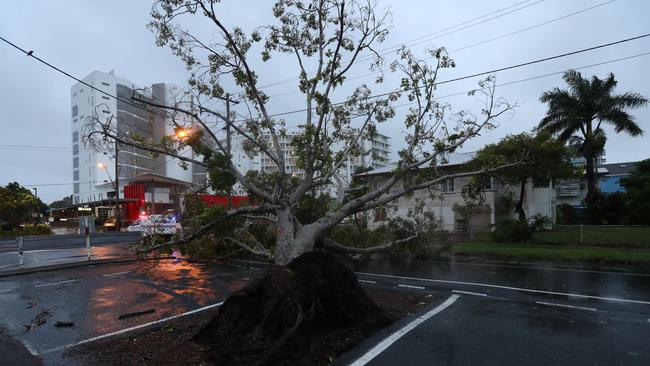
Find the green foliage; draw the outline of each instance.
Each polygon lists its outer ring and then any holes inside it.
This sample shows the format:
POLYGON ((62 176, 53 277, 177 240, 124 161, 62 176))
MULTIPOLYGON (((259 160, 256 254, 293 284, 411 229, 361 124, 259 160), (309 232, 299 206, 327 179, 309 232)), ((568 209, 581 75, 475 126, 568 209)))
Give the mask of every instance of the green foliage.
POLYGON ((625 199, 627 208, 626 219, 628 223, 635 224, 650 225, 650 158, 637 163, 636 168, 629 176, 621 179, 620 183, 627 191, 625 195, 625 199))
POLYGON ((334 199, 325 193, 307 193, 300 201, 298 205, 294 210, 294 214, 300 223, 304 225, 312 223, 323 217, 334 204, 334 199))
POLYGON ((548 231, 552 226, 552 221, 549 216, 540 214, 536 214, 531 217, 530 220, 529 231, 530 229, 531 234, 537 232, 548 231))
POLYGON ((602 122, 613 127, 616 133, 625 132, 632 136, 642 135, 643 131, 628 112, 628 110, 645 106, 648 102, 647 98, 635 92, 628 92, 621 94, 614 94, 614 90, 617 84, 613 74, 609 74, 605 80, 592 75, 592 79, 584 78, 578 71, 570 70, 564 73, 563 77, 569 88, 565 90, 555 88, 546 92, 540 98, 541 102, 549 104, 546 115, 538 125, 537 129, 557 136, 558 140, 564 143, 574 141, 587 163, 587 178, 588 182, 587 205, 593 204, 592 200, 596 200, 596 182, 597 176, 594 171, 594 161, 597 154, 603 151, 606 139, 604 131, 601 127, 602 122))
POLYGON ((610 193, 606 193, 597 192, 590 205, 587 206, 586 211, 587 220, 589 223, 606 225, 608 224, 613 225, 626 223, 626 211, 627 213, 626 195, 620 192, 610 193))
POLYGON ((570 204, 566 203, 561 204, 557 205, 557 216, 556 221, 557 219, 557 224, 562 225, 574 225, 579 223, 578 219, 576 215, 575 210, 570 204))
POLYGON ((493 231, 491 233, 492 240, 499 243, 504 242, 526 242, 530 237, 530 231, 528 230, 527 223, 523 224, 517 220, 504 220, 496 224, 493 231))
MULTIPOLYGON (((267 248, 273 248, 275 241, 275 232, 272 226, 268 225, 268 221, 263 219, 249 219, 245 217, 234 217, 212 227, 206 234, 196 238, 183 246, 183 253, 193 258, 203 260, 212 260, 233 255, 251 254, 243 251, 241 247, 226 238, 232 238, 240 241, 253 248, 259 243, 267 248)), ((185 232, 191 233, 223 215, 226 210, 225 206, 219 205, 209 206, 194 194, 186 194, 184 198, 184 209, 181 222, 185 232)))
POLYGON ((17 228, 22 224, 28 223, 32 222, 32 213, 44 213, 48 207, 42 201, 34 196, 31 190, 23 187, 15 181, 4 187, 0 187, 0 221, 2 229, 10 231, 17 228))
POLYGON ((64 197, 60 200, 53 201, 49 206, 51 208, 62 208, 69 207, 73 205, 73 195, 69 195, 69 196, 64 197))
POLYGON ((19 236, 40 235, 49 235, 53 234, 52 229, 47 225, 38 225, 34 226, 28 225, 24 225, 26 226, 21 226, 14 229, 10 231, 0 231, 0 236, 19 236))

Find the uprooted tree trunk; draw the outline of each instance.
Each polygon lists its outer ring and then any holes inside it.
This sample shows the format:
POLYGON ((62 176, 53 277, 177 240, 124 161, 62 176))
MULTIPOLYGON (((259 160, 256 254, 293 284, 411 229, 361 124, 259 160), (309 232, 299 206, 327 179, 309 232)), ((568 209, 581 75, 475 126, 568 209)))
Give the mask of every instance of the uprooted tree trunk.
POLYGON ((217 314, 196 336, 194 340, 208 349, 207 360, 219 365, 284 365, 311 364, 316 361, 308 358, 313 342, 328 342, 340 336, 363 338, 388 324, 390 320, 374 303, 360 286, 353 272, 342 264, 334 255, 320 251, 304 253, 285 266, 275 265, 245 288, 231 295, 225 302, 217 314))

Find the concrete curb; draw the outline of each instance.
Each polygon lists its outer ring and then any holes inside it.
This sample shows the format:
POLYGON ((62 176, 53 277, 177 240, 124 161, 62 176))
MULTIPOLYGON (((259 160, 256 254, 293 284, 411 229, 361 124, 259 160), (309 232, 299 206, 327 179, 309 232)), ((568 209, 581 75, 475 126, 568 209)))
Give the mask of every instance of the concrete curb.
POLYGON ((67 263, 33 268, 28 268, 8 271, 0 272, 0 278, 34 273, 51 271, 95 265, 117 264, 141 261, 147 261, 164 260, 175 259, 175 257, 169 256, 164 256, 164 257, 140 259, 141 258, 104 259, 85 261, 67 263))

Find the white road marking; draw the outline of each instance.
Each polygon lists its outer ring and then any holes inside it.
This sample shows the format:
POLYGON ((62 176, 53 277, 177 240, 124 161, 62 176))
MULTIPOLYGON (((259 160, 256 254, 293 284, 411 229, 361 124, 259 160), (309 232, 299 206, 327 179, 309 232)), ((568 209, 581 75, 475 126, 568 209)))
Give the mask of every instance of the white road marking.
POLYGON ((597 309, 588 307, 584 307, 568 305, 564 304, 553 303, 538 301, 536 301, 536 304, 551 306, 567 308, 574 309, 592 311, 597 311, 597 309))
POLYGON ((425 321, 444 310, 455 302, 461 295, 451 295, 447 300, 430 311, 418 317, 408 324, 383 340, 376 345, 366 353, 349 366, 363 366, 369 362, 403 336, 425 321))
POLYGON ((446 280, 438 280, 434 279, 400 276, 386 275, 382 274, 359 272, 354 272, 358 275, 363 275, 381 277, 392 278, 404 280, 410 280, 432 282, 442 283, 463 285, 484 287, 535 293, 583 298, 603 300, 617 302, 650 305, 650 301, 614 298, 589 295, 540 290, 499 285, 470 282, 446 280))
POLYGON ((75 343, 57 347, 43 351, 42 354, 45 354, 69 348, 78 346, 83 344, 93 342, 102 339, 122 334, 153 325, 161 323, 185 316, 189 315, 213 308, 223 305, 223 301, 218 303, 217 303, 186 312, 161 319, 151 322, 135 326, 110 333, 86 339, 75 343))
POLYGON ((365 280, 359 279, 358 282, 363 283, 376 284, 376 281, 365 280))
POLYGON ((463 294, 476 296, 487 297, 487 294, 481 293, 472 292, 466 291, 456 290, 452 290, 452 292, 457 293, 463 294))
MULTIPOLYGON (((534 263, 528 263, 532 266, 512 265, 497 264, 483 263, 476 263, 458 262, 452 264, 456 265, 479 266, 501 267, 506 268, 512 268, 532 270, 558 271, 567 272, 592 273, 603 274, 637 276, 646 277, 650 277, 649 273, 616 272, 610 271, 588 270, 581 269, 559 268, 545 267, 535 266, 534 263)), ((625 269, 606 267, 600 267, 604 269, 608 269, 625 270, 625 269)), ((527 263, 516 262, 512 262, 518 264, 525 264, 527 263)), ((496 263, 504 263, 500 261, 496 263)))
POLYGON ((37 350, 29 341, 25 340, 21 340, 21 342, 30 353, 34 356, 38 356, 38 352, 37 350))
POLYGON ((43 284, 35 285, 36 288, 41 287, 57 285, 62 284, 69 283, 77 281, 78 280, 74 279, 72 280, 63 281, 52 283, 47 283, 43 284))
POLYGON ((118 275, 129 273, 131 271, 125 271, 121 272, 107 274, 102 275, 105 277, 119 276, 118 275))
POLYGON ((414 289, 420 289, 422 290, 426 288, 421 286, 417 286, 402 284, 398 284, 397 287, 407 288, 414 289))

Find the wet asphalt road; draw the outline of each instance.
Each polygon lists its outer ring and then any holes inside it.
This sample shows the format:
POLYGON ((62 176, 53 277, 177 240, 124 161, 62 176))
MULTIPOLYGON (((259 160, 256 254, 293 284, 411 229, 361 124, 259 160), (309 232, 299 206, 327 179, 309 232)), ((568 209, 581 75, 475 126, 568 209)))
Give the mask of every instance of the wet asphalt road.
POLYGON ((368 340, 361 346, 340 358, 338 364, 349 364, 363 356, 375 355, 366 365, 650 365, 650 275, 637 268, 569 268, 540 263, 531 264, 511 263, 475 263, 435 264, 420 262, 372 262, 360 265, 359 279, 368 286, 393 287, 405 287, 415 291, 427 291, 438 295, 442 300, 422 312, 425 313, 453 296, 453 302, 384 349, 376 350, 377 344, 407 325, 402 322, 368 340), (380 277, 366 272, 383 273, 380 277))
MULTIPOLYGON (((455 302, 422 323, 373 358, 368 365, 495 365, 593 365, 642 365, 650 364, 648 341, 650 337, 650 274, 639 268, 591 268, 556 266, 543 263, 454 263, 373 261, 359 264, 358 276, 364 285, 430 292, 442 300, 457 295, 455 302)), ((60 361, 60 352, 46 352, 58 347, 220 302, 255 276, 261 270, 225 265, 210 266, 162 261, 95 266, 0 278, 0 321, 11 335, 41 355, 48 364, 68 364, 69 360, 60 361), (43 310, 48 310, 52 315, 46 323, 28 332, 23 329, 43 310), (156 312, 119 321, 118 315, 155 308, 156 312), (54 328, 56 320, 70 320, 76 324, 71 328, 54 328)), ((407 319, 373 337, 340 359, 338 364, 348 364, 374 347, 387 336, 404 326, 407 319)))
POLYGON ((8 277, 0 279, 0 320, 9 334, 24 344, 31 351, 40 355, 46 363, 67 365, 69 360, 60 361, 61 351, 47 352, 53 349, 93 337, 106 334, 192 310, 222 301, 233 291, 244 286, 256 272, 227 265, 206 266, 166 260, 158 262, 140 262, 116 265, 101 265, 8 277), (46 314, 46 323, 27 331, 25 325, 29 325, 40 314, 46 314), (120 320, 119 315, 153 309, 153 313, 120 320), (73 321, 75 326, 69 328, 54 328, 55 321, 73 321))
MULTIPOLYGON (((30 268, 74 262, 87 260, 87 251, 84 237, 77 234, 70 234, 66 235, 56 235, 33 237, 25 237, 24 244, 23 268, 30 268)), ((91 254, 93 259, 114 259, 132 256, 129 245, 138 241, 140 237, 138 233, 99 233, 91 235, 91 254)), ((0 272, 19 269, 19 254, 17 250, 15 239, 1 239, 0 244, 0 272)))

